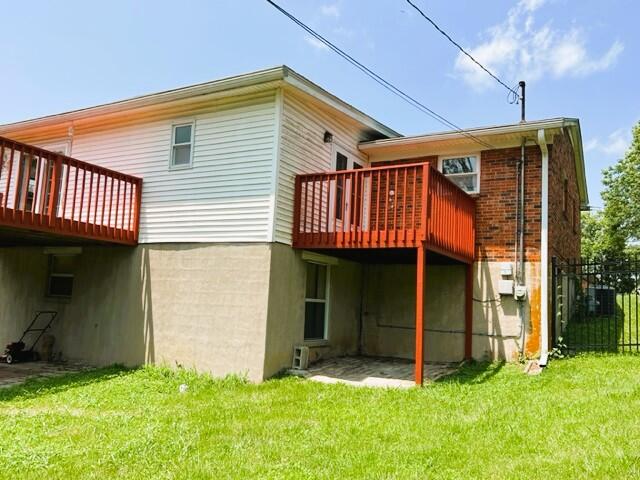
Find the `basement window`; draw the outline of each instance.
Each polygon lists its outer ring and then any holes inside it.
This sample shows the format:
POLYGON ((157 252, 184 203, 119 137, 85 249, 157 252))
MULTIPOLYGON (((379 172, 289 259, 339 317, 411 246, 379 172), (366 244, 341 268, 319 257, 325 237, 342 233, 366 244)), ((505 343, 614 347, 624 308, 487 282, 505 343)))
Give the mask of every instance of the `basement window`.
POLYGON ((329 265, 308 262, 306 270, 305 316, 304 333, 304 337, 305 341, 322 341, 328 338, 327 322, 328 312, 329 265))
POLYGON ((70 298, 72 294, 74 278, 76 255, 61 255, 53 254, 49 256, 49 269, 47 291, 47 296, 57 297, 70 298))
POLYGON ((445 157, 440 157, 439 162, 439 170, 461 189, 470 194, 479 193, 480 173, 480 158, 479 154, 445 157))
POLYGON ((171 168, 186 168, 191 167, 193 158, 193 150, 194 122, 189 123, 173 125, 172 137, 171 168))

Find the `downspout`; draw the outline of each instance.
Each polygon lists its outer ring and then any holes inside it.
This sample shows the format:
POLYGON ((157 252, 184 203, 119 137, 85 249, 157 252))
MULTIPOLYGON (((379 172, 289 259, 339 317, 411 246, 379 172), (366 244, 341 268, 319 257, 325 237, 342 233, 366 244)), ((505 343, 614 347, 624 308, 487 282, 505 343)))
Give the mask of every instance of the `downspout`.
POLYGON ((539 361, 540 366, 546 366, 548 359, 548 350, 549 346, 548 335, 548 321, 549 317, 548 310, 549 290, 548 286, 549 274, 548 230, 549 208, 549 156, 546 139, 545 130, 541 128, 538 132, 538 144, 541 150, 542 158, 541 212, 541 242, 540 246, 541 250, 541 304, 540 308, 541 316, 541 326, 540 330, 541 340, 540 360, 539 361))

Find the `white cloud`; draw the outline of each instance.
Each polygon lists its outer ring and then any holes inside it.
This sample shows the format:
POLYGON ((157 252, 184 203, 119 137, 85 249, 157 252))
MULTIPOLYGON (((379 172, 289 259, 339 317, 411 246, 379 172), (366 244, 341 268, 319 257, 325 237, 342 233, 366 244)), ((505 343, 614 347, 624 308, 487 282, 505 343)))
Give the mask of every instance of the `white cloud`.
POLYGON ((340 17, 341 12, 339 6, 336 4, 325 4, 320 7, 320 11, 323 15, 328 16, 332 16, 337 18, 340 17))
POLYGON ((625 128, 621 128, 611 133, 603 140, 598 137, 594 137, 584 144, 584 151, 590 153, 590 152, 602 154, 613 157, 620 158, 624 155, 632 140, 630 130, 625 128))
POLYGON ((310 45, 317 50, 328 50, 328 46, 324 43, 316 38, 311 36, 305 36, 305 41, 310 45))
MULTIPOLYGON (((488 29, 484 41, 467 51, 493 73, 508 79, 523 79, 532 82, 548 75, 557 78, 568 76, 583 76, 608 69, 614 64, 624 48, 623 44, 616 40, 603 55, 594 57, 587 50, 587 41, 583 30, 575 26, 565 31, 551 27, 551 22, 536 28, 534 14, 547 0, 520 0, 517 5, 509 10, 505 21, 488 29)), ((493 80, 467 57, 460 52, 455 62, 455 69, 468 84, 477 89, 484 89, 496 84, 493 80)))
POLYGON ((546 1, 547 0, 521 0, 518 5, 523 9, 527 11, 532 12, 536 10, 542 6, 546 1))

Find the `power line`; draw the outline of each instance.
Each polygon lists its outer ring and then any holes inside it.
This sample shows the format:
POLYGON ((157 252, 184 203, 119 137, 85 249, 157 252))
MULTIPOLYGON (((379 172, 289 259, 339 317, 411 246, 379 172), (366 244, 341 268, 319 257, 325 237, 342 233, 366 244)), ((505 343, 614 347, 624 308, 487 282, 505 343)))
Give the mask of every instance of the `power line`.
MULTIPOLYGON (((513 95, 515 95, 516 99, 519 97, 518 93, 514 88, 509 86, 477 60, 460 45, 455 41, 427 15, 411 0, 405 0, 411 6, 440 33, 451 43, 455 46, 474 63, 506 89, 513 95)), ((515 103, 514 101, 509 103, 515 103)))
POLYGON ((316 39, 325 45, 382 86, 411 105, 447 127, 452 129, 460 133, 487 148, 495 148, 494 146, 476 137, 455 124, 400 89, 377 74, 340 48, 312 29, 290 13, 271 0, 265 0, 272 6, 316 39))

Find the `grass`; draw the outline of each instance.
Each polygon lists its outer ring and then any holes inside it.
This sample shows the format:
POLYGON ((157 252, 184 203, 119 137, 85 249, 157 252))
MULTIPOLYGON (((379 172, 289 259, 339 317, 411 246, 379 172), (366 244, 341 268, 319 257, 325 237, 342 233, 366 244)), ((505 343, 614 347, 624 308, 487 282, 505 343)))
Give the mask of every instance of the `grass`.
POLYGON ((606 316, 590 316, 577 314, 574 318, 570 318, 563 334, 563 342, 573 349, 581 351, 634 352, 640 351, 639 343, 640 337, 640 297, 635 294, 617 294, 616 299, 616 308, 614 314, 606 316))
POLYGON ((233 377, 218 381, 189 372, 150 367, 133 370, 111 368, 0 390, 0 478, 54 479, 85 478, 169 479, 228 478, 516 478, 638 478, 640 474, 640 357, 627 355, 593 355, 552 362, 542 376, 523 376, 521 366, 506 364, 477 364, 464 367, 458 374, 422 389, 386 390, 319 384, 294 378, 281 378, 253 386, 233 377), (190 386, 186 394, 177 393, 182 382, 190 386))

